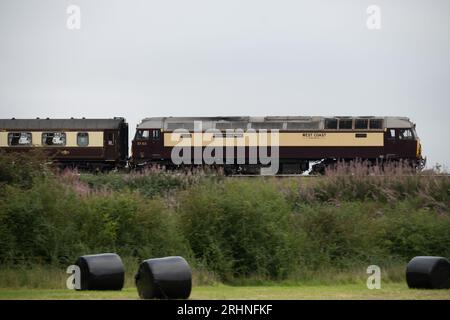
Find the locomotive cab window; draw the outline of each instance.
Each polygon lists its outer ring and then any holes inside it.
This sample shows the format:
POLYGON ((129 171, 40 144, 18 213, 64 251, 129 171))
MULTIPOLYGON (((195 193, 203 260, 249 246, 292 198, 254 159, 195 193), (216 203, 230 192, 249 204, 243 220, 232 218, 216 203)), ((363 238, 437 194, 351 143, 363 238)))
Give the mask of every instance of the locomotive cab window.
POLYGON ((368 120, 366 119, 356 119, 355 122, 355 129, 360 130, 367 130, 368 128, 368 120))
POLYGON ((138 140, 148 140, 150 135, 149 132, 149 130, 138 130, 136 133, 136 137, 134 137, 138 140))
POLYGON ((42 133, 42 144, 46 146, 65 146, 66 144, 66 133, 62 132, 44 132, 46 133, 42 133))
POLYGON ((414 137, 411 129, 400 129, 399 132, 399 139, 404 140, 410 140, 414 139, 414 137))
POLYGON ((77 145, 80 147, 87 147, 89 144, 89 134, 86 132, 79 132, 81 133, 77 133, 77 145))
POLYGON ((325 129, 337 129, 338 121, 337 119, 325 119, 325 129))
POLYGON ((153 140, 159 140, 160 138, 160 131, 158 130, 153 130, 152 135, 153 140))
POLYGON ((395 139, 396 138, 396 134, 395 129, 388 129, 387 132, 387 138, 391 139, 395 139))
POLYGON ((32 136, 30 132, 15 132, 13 133, 8 133, 8 145, 11 146, 22 146, 31 145, 32 141, 32 136))

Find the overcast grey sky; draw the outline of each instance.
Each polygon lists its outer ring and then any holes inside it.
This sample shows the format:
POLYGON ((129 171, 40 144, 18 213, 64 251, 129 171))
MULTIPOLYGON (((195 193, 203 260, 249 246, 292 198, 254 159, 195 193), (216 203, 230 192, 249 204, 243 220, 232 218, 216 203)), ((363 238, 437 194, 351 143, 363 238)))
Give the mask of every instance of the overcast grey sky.
POLYGON ((450 0, 307 0, 65 0, 0 0, 0 118, 59 117, 104 117, 123 116, 128 120, 132 131, 139 120, 147 116, 296 115, 389 115, 408 116, 415 122, 430 164, 439 163, 450 166, 449 136, 450 125, 450 0), (69 30, 66 26, 67 17, 66 8, 72 4, 81 8, 81 30, 69 30), (381 30, 369 30, 366 25, 368 6, 373 4, 381 7, 381 30))

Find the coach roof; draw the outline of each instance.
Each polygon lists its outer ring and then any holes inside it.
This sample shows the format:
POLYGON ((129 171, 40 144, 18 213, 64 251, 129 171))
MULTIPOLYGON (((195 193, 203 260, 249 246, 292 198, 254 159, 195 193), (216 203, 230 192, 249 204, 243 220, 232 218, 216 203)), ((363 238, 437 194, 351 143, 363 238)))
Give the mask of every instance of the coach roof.
POLYGON ((114 129, 119 128, 121 123, 125 122, 124 118, 102 119, 76 119, 72 118, 68 119, 28 119, 16 119, 0 119, 0 130, 15 130, 19 129, 24 130, 24 129, 33 130, 47 130, 51 129, 56 130, 71 130, 76 129, 91 130, 114 129))

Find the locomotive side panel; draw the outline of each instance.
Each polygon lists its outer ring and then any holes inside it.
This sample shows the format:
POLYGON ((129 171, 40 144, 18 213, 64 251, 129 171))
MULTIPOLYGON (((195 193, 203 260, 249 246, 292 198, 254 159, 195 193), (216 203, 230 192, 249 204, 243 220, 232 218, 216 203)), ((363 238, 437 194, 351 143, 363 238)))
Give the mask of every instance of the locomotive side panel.
POLYGON ((171 158, 174 147, 183 148, 190 148, 191 164, 194 157, 194 147, 201 148, 203 153, 205 147, 215 148, 224 157, 218 162, 226 163, 227 146, 235 146, 233 154, 236 160, 237 146, 244 147, 246 164, 251 149, 274 145, 278 147, 280 163, 293 163, 304 164, 310 161, 364 159, 372 161, 391 159, 407 159, 413 161, 421 161, 422 157, 420 143, 415 132, 414 126, 407 118, 397 117, 378 118, 374 117, 338 117, 334 118, 312 117, 276 117, 254 118, 249 117, 217 118, 147 118, 138 126, 135 138, 133 142, 133 163, 138 164, 158 163, 169 165, 174 165, 171 158), (158 136, 156 142, 151 133, 157 130, 161 131, 162 139, 158 136), (270 136, 271 129, 277 129, 276 138, 271 141, 270 136), (200 122, 200 128, 207 129, 202 131, 193 130, 196 121, 200 122), (237 129, 238 134, 226 135, 229 129, 237 129), (393 137, 388 136, 393 131, 393 137), (182 133, 179 131, 174 129, 182 129, 182 133))

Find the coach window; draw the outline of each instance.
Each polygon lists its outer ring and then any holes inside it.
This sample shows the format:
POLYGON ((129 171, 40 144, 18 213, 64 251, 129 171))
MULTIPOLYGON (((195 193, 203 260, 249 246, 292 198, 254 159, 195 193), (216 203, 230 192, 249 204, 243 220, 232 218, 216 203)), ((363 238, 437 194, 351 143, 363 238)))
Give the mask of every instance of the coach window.
POLYGON ((31 145, 32 141, 32 137, 31 133, 27 132, 16 132, 12 133, 8 133, 8 145, 11 146, 22 146, 31 145))
POLYGON ((351 130, 352 128, 352 119, 340 119, 339 122, 339 129, 344 130, 351 130))
POLYGON ((108 133, 107 136, 107 145, 110 146, 114 146, 115 143, 114 138, 114 134, 112 133, 108 133))
POLYGON ((370 129, 382 129, 382 125, 383 121, 382 119, 372 119, 369 121, 369 125, 370 129))
POLYGON ((337 129, 338 120, 336 119, 325 119, 325 129, 337 129))
POLYGON ((66 144, 66 133, 62 132, 44 132, 46 133, 42 133, 42 144, 46 146, 65 146, 66 144))
POLYGON ((413 139, 413 134, 411 129, 400 129, 399 132, 399 139, 404 140, 409 140, 413 139))
POLYGON ((152 135, 153 140, 159 140, 160 138, 160 131, 158 130, 153 130, 152 135))
POLYGON ((355 122, 355 129, 359 129, 360 130, 364 129, 364 130, 368 129, 368 120, 366 119, 356 119, 355 122))
POLYGON ((86 132, 79 132, 81 133, 77 133, 77 145, 80 147, 87 147, 89 144, 89 134, 86 132))

